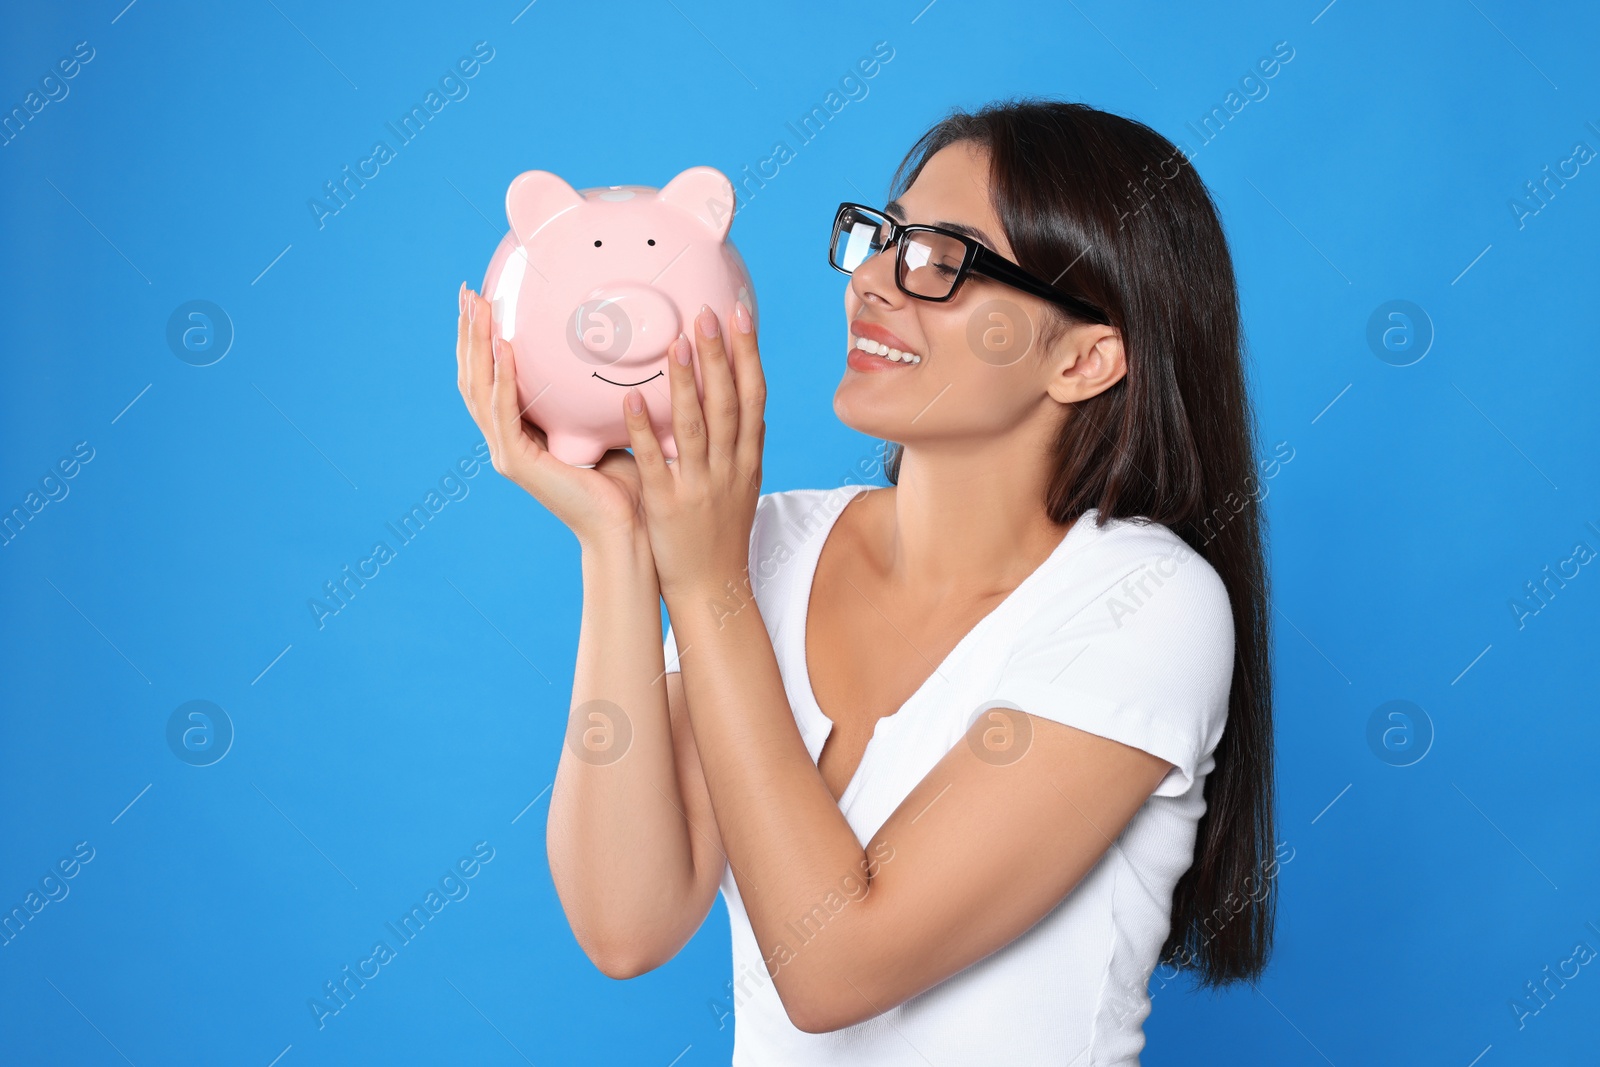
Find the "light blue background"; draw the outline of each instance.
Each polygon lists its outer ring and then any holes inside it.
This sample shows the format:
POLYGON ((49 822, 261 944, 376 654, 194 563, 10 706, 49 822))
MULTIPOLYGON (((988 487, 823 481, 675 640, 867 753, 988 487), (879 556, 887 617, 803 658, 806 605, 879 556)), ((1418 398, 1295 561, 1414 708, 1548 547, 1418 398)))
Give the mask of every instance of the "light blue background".
POLYGON ((1270 484, 1281 834, 1294 858, 1281 869, 1277 954, 1262 983, 1217 997, 1157 988, 1146 1064, 1569 1064, 1594 1055, 1600 964, 1588 964, 1520 1027, 1511 1004, 1583 942, 1600 949, 1596 689, 1600 567, 1589 563, 1520 629, 1510 602, 1582 543, 1600 550, 1595 411, 1600 164, 1588 163, 1521 226, 1509 203, 1582 142, 1600 150, 1599 20, 1581 5, 1462 2, 1192 5, 933 3, 766 7, 687 0, 628 5, 197 3, 116 1, 17 8, 0 36, 0 108, 9 111, 81 40, 95 56, 0 153, 4 368, 0 508, 16 507, 80 440, 95 456, 0 553, 0 906, 11 909, 81 840, 96 855, 0 954, 0 1061, 31 1064, 282 1063, 726 1063, 733 1032, 714 1012, 730 973, 722 904, 677 960, 628 983, 605 979, 578 950, 552 890, 542 836, 579 633, 579 560, 566 527, 488 468, 320 631, 306 604, 481 441, 455 390, 456 286, 477 283, 504 227, 503 190, 522 169, 552 169, 576 185, 661 184, 686 166, 710 163, 736 178, 786 140, 796 156, 742 206, 732 229, 759 291, 769 399, 765 489, 838 486, 873 457, 876 443, 838 424, 830 403, 844 363, 843 280, 824 261, 825 228, 840 199, 879 201, 904 150, 948 108, 1015 94, 1059 95, 1136 117, 1179 140, 1282 40, 1295 55, 1193 160, 1219 201, 1238 267, 1263 449, 1286 440, 1295 457, 1270 484), (469 888, 319 1031, 307 1004, 479 840, 495 849, 469 888), (307 205, 482 40, 495 55, 428 127, 320 229, 307 205), (203 368, 178 360, 164 338, 173 309, 199 298, 222 306, 237 334, 225 359, 203 368), (195 698, 223 706, 237 733, 222 761, 196 769, 167 748, 168 716, 195 698), (1395 298, 1421 305, 1435 335, 1425 359, 1400 368, 1377 357, 1365 338, 1373 310, 1395 298), (1368 746, 1368 719, 1391 699, 1423 708, 1435 736, 1420 763, 1395 768, 1368 746), (894 56, 808 145, 789 129, 882 40, 894 56))

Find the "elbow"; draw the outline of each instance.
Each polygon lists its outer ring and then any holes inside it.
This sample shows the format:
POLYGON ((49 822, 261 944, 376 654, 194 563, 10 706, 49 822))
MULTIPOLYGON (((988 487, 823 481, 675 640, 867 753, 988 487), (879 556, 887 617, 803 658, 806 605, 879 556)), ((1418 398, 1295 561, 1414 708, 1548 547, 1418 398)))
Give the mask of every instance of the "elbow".
POLYGON ((635 954, 619 953, 589 953, 589 957, 597 968, 608 977, 617 980, 627 980, 647 973, 659 967, 662 961, 635 954))
POLYGON ((664 957, 635 941, 620 940, 615 942, 602 943, 582 940, 581 945, 586 955, 599 971, 608 977, 617 980, 627 980, 650 972, 661 966, 670 956, 664 957))
POLYGON ((809 1034, 824 1034, 838 1031, 875 1017, 879 1012, 850 984, 840 983, 845 987, 841 990, 807 989, 779 989, 780 1000, 790 1021, 797 1029, 809 1034))

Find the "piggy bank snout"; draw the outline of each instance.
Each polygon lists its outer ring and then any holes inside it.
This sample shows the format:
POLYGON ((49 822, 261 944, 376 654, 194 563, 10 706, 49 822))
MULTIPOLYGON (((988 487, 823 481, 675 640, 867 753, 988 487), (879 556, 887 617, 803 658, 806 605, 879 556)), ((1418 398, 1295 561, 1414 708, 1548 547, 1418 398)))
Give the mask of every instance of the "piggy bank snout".
POLYGON ((599 367, 618 366, 639 366, 661 358, 682 329, 676 304, 660 291, 645 285, 619 284, 597 288, 575 307, 568 319, 566 333, 571 351, 582 361, 599 367))

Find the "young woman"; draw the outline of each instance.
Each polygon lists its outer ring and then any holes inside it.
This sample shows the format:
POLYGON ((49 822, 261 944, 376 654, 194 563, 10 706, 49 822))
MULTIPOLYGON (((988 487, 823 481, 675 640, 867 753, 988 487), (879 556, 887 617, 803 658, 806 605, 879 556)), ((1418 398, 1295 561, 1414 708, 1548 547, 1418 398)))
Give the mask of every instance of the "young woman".
POLYGON ((894 444, 885 487, 760 493, 766 385, 745 308, 702 309, 694 331, 705 396, 698 399, 687 338, 677 340, 658 402, 670 401, 679 456, 668 466, 631 391, 624 400, 633 451, 611 450, 594 469, 567 467, 543 451, 544 434, 519 418, 508 359, 490 339, 488 303, 463 286, 458 348, 460 391, 489 442, 494 464, 570 526, 581 543, 584 600, 568 737, 551 798, 547 845, 554 883, 579 944, 606 975, 630 978, 670 960, 702 923, 720 887, 732 921, 735 1064, 1138 1064, 1154 968, 1187 969, 1208 987, 1259 976, 1272 942, 1273 822, 1267 583, 1234 273, 1212 200, 1182 153, 1147 126, 1081 105, 1030 99, 953 112, 912 146, 883 209, 841 205, 829 259, 843 273, 848 344, 833 410, 848 426, 894 444), (660 598, 672 622, 661 646, 660 598))

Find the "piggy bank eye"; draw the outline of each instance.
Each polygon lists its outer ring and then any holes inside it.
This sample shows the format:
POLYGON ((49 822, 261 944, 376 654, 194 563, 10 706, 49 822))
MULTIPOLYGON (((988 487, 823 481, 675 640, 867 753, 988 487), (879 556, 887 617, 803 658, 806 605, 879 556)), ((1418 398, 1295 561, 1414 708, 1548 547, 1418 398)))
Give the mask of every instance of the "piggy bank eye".
POLYGON ((652 239, 648 239, 647 244, 653 246, 657 243, 652 239))
POLYGON ((602 244, 601 240, 596 239, 594 243, 594 247, 600 247, 602 244))

